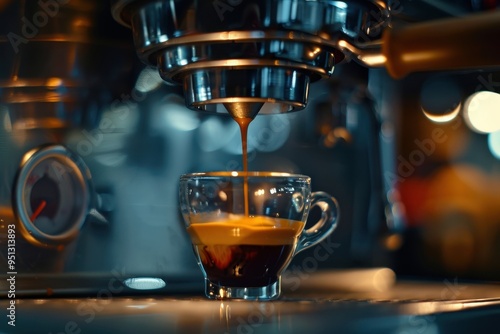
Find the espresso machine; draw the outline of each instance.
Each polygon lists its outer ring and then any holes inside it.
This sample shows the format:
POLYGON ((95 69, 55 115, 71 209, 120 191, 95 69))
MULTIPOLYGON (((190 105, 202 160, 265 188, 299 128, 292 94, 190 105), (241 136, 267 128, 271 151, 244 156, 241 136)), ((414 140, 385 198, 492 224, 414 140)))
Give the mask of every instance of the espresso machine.
MULTIPOLYGON (((188 0, 37 1, 5 1, 0 2, 1 31, 0 94, 0 189, 1 269, 9 266, 8 236, 15 234, 15 266, 6 272, 17 272, 17 294, 31 296, 83 295, 97 291, 112 277, 125 286, 119 293, 136 293, 144 288, 170 294, 198 290, 203 282, 181 222, 177 199, 178 178, 181 174, 196 171, 241 169, 241 146, 238 128, 232 117, 254 117, 249 134, 250 169, 283 171, 311 175, 313 187, 327 191, 339 199, 342 214, 339 228, 325 246, 333 251, 327 259, 315 261, 319 268, 355 268, 386 267, 412 274, 428 265, 404 266, 405 259, 415 259, 420 235, 406 234, 413 226, 399 186, 402 179, 400 154, 412 154, 414 147, 400 144, 412 122, 413 106, 401 101, 422 88, 434 73, 452 73, 465 91, 474 92, 479 74, 491 84, 498 78, 500 19, 495 2, 477 1, 348 0, 344 1, 272 0, 188 0)), ((299 265, 312 254, 305 252, 293 260, 299 265)), ((487 201, 499 200, 495 193, 487 201)), ((493 277, 499 272, 486 272, 493 277)))

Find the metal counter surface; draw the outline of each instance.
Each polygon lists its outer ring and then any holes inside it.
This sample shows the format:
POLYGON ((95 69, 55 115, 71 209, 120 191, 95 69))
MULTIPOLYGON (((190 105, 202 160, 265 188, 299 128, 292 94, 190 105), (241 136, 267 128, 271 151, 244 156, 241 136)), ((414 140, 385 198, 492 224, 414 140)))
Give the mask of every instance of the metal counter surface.
MULTIPOLYGON (((17 299, 15 327, 9 326, 4 315, 0 327, 0 333, 72 333, 236 333, 240 334, 261 333, 414 333, 497 333, 500 319, 500 287, 495 284, 463 284, 451 279, 438 282, 402 282, 385 291, 317 291, 302 289, 295 291, 285 291, 281 299, 270 302, 228 301, 211 301, 199 295, 147 295, 111 297, 104 292, 93 298, 51 298, 33 299, 25 298, 17 299)), ((9 299, 0 300, 0 308, 5 311, 9 304, 9 299)))

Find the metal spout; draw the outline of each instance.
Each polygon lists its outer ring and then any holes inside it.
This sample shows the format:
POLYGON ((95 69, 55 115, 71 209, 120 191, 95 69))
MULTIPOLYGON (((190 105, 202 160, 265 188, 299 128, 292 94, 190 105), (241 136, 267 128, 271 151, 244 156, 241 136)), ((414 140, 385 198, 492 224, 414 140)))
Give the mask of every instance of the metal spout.
MULTIPOLYGON (((229 112, 236 110, 243 115, 254 115, 252 103, 265 102, 259 114, 287 113, 306 108, 310 83, 331 77, 335 68, 345 57, 343 50, 356 50, 346 44, 342 50, 337 43, 342 40, 357 41, 362 39, 366 42, 379 39, 382 25, 389 19, 389 12, 384 0, 329 1, 249 0, 238 4, 231 15, 224 15, 209 1, 181 0, 112 0, 112 13, 116 20, 134 30, 134 41, 138 54, 143 61, 157 68, 165 81, 183 85, 186 104, 191 109, 210 112, 225 112, 220 104, 244 101, 245 107, 228 107, 229 112), (279 105, 269 108, 270 103, 279 105)), ((361 59, 372 64, 381 61, 370 49, 361 59)))
POLYGON ((258 113, 261 109, 264 103, 260 102, 233 102, 229 103, 225 103, 223 104, 226 109, 230 115, 234 118, 249 118, 253 119, 258 113))

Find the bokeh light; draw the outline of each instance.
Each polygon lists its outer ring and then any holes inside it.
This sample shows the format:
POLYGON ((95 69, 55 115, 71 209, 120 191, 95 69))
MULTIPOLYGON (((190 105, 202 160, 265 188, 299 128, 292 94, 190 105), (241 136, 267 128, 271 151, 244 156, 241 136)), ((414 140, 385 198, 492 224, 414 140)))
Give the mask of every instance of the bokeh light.
POLYGON ((495 131, 497 132, 490 133, 488 136, 488 146, 490 151, 494 157, 500 160, 500 131, 495 131))
POLYGON ((136 80, 135 89, 142 93, 146 93, 152 91, 158 87, 163 83, 163 80, 156 69, 151 67, 145 67, 141 72, 136 80))
POLYGON ((464 118, 468 126, 474 131, 480 133, 492 133, 500 130, 500 94, 489 91, 481 91, 475 93, 469 97, 464 105, 464 118))
POLYGON ((437 123, 443 123, 448 122, 456 118, 460 111, 462 106, 461 102, 462 96, 460 89, 455 81, 450 78, 444 77, 436 77, 429 80, 423 84, 420 94, 420 98, 421 108, 425 116, 430 120, 437 123))

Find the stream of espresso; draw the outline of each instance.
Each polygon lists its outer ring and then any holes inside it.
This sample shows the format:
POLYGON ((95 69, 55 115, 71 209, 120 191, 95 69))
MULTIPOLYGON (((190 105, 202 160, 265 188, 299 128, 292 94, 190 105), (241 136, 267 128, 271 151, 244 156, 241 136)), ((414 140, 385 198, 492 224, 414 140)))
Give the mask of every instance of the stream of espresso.
POLYGON ((238 124, 240 128, 241 137, 242 145, 242 158, 243 162, 244 182, 243 188, 244 196, 244 204, 245 216, 249 216, 248 190, 248 179, 246 175, 248 171, 248 148, 247 144, 248 132, 248 128, 253 118, 246 118, 234 117, 234 119, 238 124))

